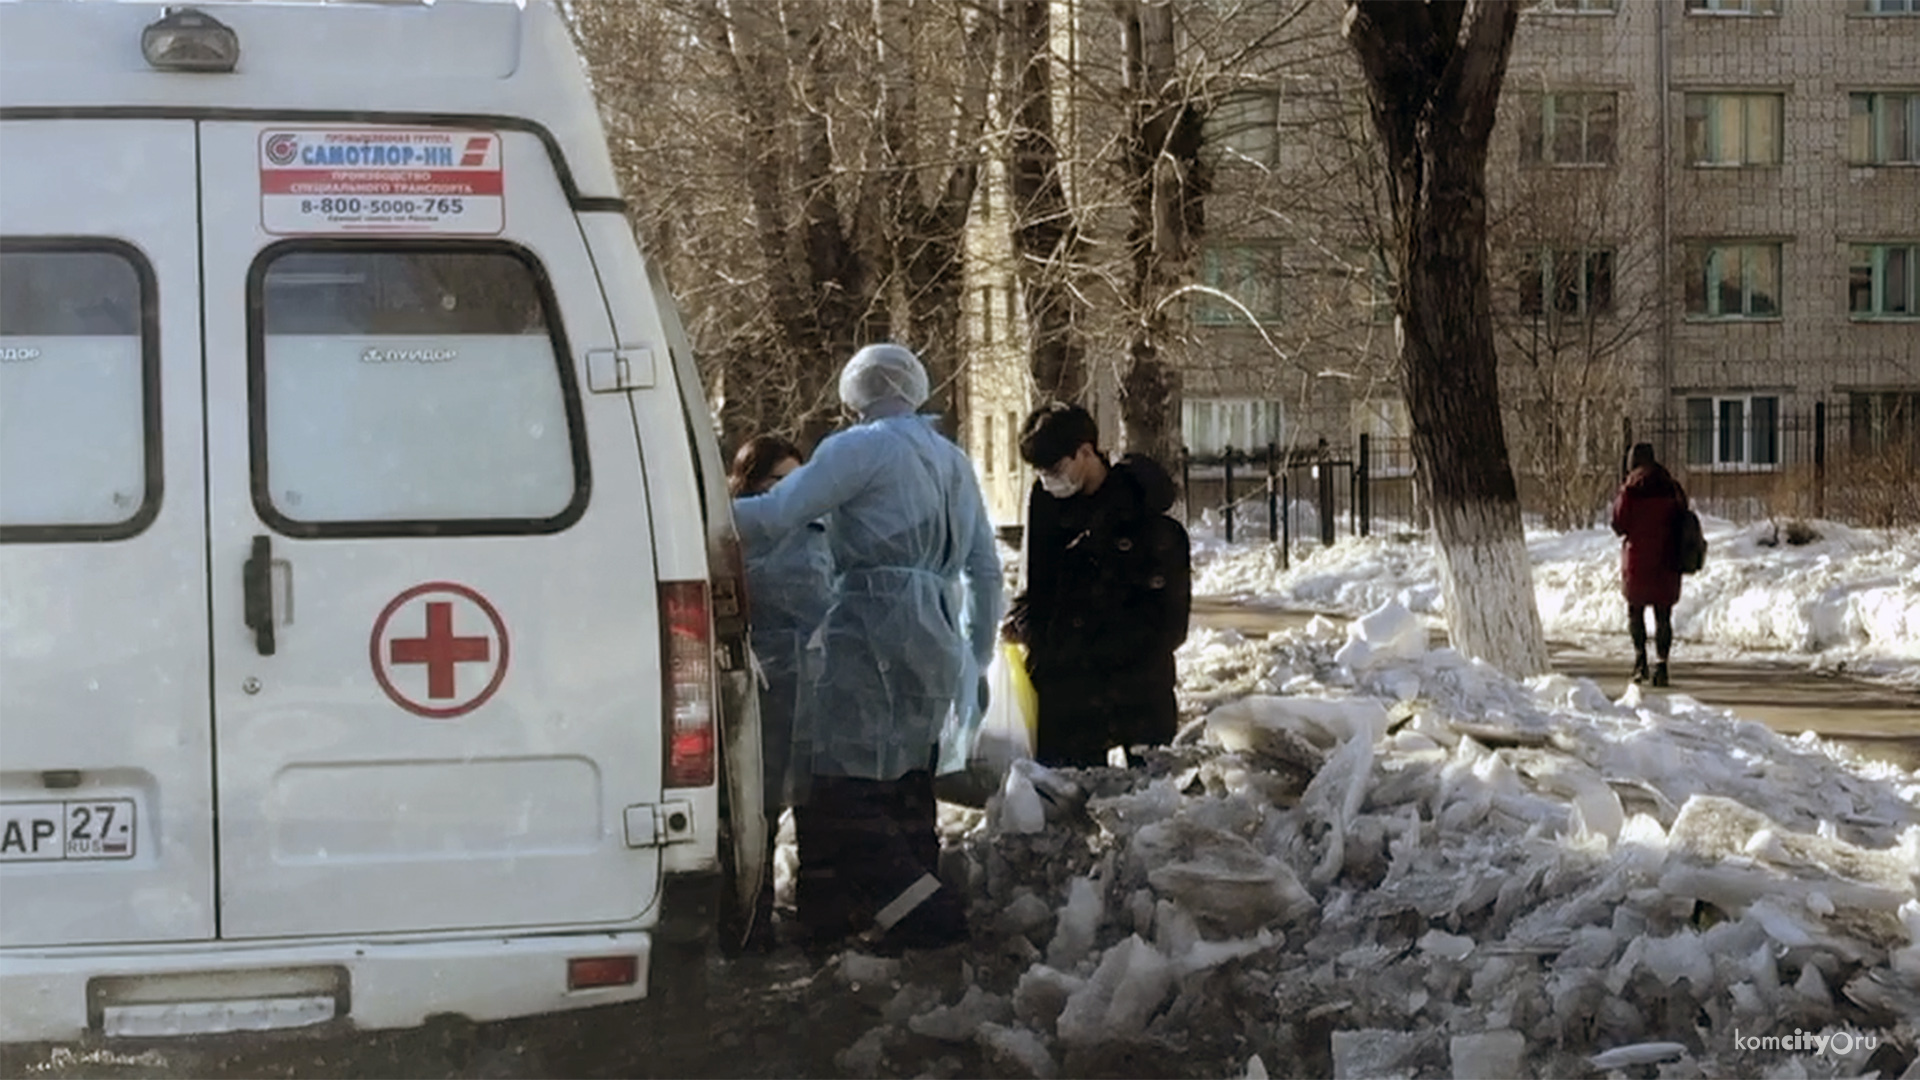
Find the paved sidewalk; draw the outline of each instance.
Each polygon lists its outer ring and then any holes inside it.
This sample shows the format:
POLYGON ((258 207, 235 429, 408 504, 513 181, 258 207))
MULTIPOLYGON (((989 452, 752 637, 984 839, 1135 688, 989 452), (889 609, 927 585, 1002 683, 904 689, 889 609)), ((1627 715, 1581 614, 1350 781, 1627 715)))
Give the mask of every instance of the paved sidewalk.
MULTIPOLYGON (((1920 694, 1843 675, 1815 672, 1801 664, 1773 661, 1688 660, 1684 641, 1674 645, 1671 692, 1687 694, 1702 702, 1725 707, 1793 736, 1809 729, 1875 757, 1895 762, 1908 769, 1920 769, 1920 694)), ((1304 627, 1315 613, 1205 597, 1194 598, 1192 626, 1265 634, 1304 627)), ((1595 651, 1571 642, 1548 642, 1555 669, 1570 676, 1592 678, 1613 696, 1625 692, 1631 667, 1631 649, 1623 630, 1617 650, 1595 651)), ((1434 645, 1446 644, 1444 627, 1433 630, 1434 645)), ((1344 622, 1345 616, 1328 616, 1344 622)))

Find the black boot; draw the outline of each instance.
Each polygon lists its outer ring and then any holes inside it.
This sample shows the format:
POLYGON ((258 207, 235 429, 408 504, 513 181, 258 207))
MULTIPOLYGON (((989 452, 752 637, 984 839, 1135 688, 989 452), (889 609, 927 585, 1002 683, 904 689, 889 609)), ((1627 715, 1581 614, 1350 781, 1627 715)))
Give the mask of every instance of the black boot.
POLYGON ((1654 665, 1651 680, 1654 687, 1667 687, 1669 683, 1668 663, 1663 660, 1654 665))
POLYGON ((1645 653, 1637 653, 1635 661, 1631 681, 1636 684, 1648 682, 1649 675, 1648 662, 1645 653))

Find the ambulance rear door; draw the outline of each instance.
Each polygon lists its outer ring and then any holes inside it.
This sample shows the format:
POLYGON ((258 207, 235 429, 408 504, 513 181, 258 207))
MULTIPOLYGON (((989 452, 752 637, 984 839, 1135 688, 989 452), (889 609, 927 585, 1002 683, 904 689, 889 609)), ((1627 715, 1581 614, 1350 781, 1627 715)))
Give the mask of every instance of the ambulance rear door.
POLYGON ((640 919, 658 899, 663 684, 660 615, 648 506, 633 424, 622 398, 587 392, 586 358, 616 345, 571 203, 538 136, 478 126, 210 122, 202 124, 202 214, 205 219, 213 626, 223 930, 228 937, 603 925, 640 919))
POLYGON ((201 940, 216 934, 208 660, 207 559, 203 470, 194 124, 185 120, 11 119, 0 123, 0 527, 0 944, 8 947, 201 940))

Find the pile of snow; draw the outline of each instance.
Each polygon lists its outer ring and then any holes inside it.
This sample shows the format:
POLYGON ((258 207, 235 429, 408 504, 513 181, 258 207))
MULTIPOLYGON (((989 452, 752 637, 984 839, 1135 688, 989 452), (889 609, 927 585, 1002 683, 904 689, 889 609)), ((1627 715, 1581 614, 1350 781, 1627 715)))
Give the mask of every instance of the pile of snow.
MULTIPOLYGON (((1820 663, 1920 683, 1920 530, 1862 530, 1831 522, 1813 522, 1816 539, 1795 546, 1768 523, 1745 525, 1707 518, 1709 553, 1704 570, 1685 579, 1674 630, 1694 656, 1761 652, 1813 657, 1820 663)), ((1265 543, 1228 547, 1212 541, 1196 547, 1195 594, 1241 597, 1267 604, 1353 615, 1394 599, 1415 612, 1438 616, 1443 606, 1431 544, 1427 539, 1369 537, 1300 548, 1290 569, 1280 570, 1278 551, 1265 543)), ((1532 531, 1528 537, 1540 613, 1548 634, 1564 639, 1623 638, 1625 621, 1620 589, 1620 539, 1603 528, 1564 533, 1532 531)))
POLYGON ((1048 770, 1022 762, 984 812, 943 807, 943 875, 969 888, 974 942, 941 966, 843 953, 832 993, 863 985, 874 1000, 873 1027, 837 1059, 848 1075, 1475 1076, 1588 1075, 1656 1066, 1662 1076, 1898 1075, 1915 1059, 1920 1019, 1920 777, 1805 736, 1794 741, 1680 695, 1609 698, 1592 682, 1551 675, 1519 683, 1445 649, 1428 651, 1416 616, 1390 604, 1342 631, 1329 622, 1265 643, 1206 633, 1189 645, 1187 699, 1219 701, 1143 769, 1048 770), (1806 1050, 1782 1051, 1777 1039, 1806 1037, 1806 1050))

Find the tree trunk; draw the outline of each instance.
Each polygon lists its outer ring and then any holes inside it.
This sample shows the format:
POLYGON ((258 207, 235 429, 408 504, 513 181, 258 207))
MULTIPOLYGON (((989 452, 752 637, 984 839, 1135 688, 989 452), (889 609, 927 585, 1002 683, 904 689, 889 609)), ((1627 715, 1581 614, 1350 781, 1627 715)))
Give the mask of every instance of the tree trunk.
POLYGON ((947 433, 958 437, 965 365, 960 362, 966 222, 979 183, 981 138, 987 121, 988 84, 999 21, 977 16, 967 29, 961 88, 953 111, 929 122, 922 117, 916 67, 922 60, 920 50, 896 48, 888 42, 909 39, 909 5, 875 3, 875 17, 881 76, 884 142, 892 177, 889 190, 890 241, 905 287, 905 326, 898 339, 916 349, 928 373, 932 395, 924 410, 944 416, 947 433), (911 163, 918 161, 949 162, 943 181, 928 191, 911 163), (902 158, 909 146, 918 151, 902 158))
POLYGON ((1547 656, 1525 543, 1519 500, 1501 421, 1488 275, 1485 165, 1495 110, 1519 11, 1513 0, 1439 0, 1423 5, 1381 0, 1349 0, 1346 35, 1367 77, 1373 123, 1382 143, 1393 210, 1402 370, 1420 482, 1433 523, 1453 647, 1519 677, 1547 670, 1547 656))
POLYGON ((1061 154, 1054 125, 1050 0, 1002 0, 1002 16, 1011 39, 1006 53, 1011 70, 1003 82, 1014 96, 1010 187, 1013 195, 1012 222, 1019 275, 1031 339, 1031 372, 1040 399, 1076 400, 1085 392, 1087 375, 1072 279, 1081 241, 1078 226, 1066 197, 1061 154))
POLYGON ((1171 0, 1114 0, 1122 25, 1125 86, 1130 98, 1125 153, 1130 206, 1128 299, 1132 323, 1128 338, 1126 366, 1121 383, 1122 443, 1126 451, 1146 454, 1171 467, 1183 448, 1179 423, 1182 383, 1179 370, 1162 356, 1161 343, 1168 338, 1170 315, 1162 299, 1188 277, 1204 223, 1203 210, 1210 179, 1201 161, 1203 113, 1189 95, 1178 68, 1171 0))

